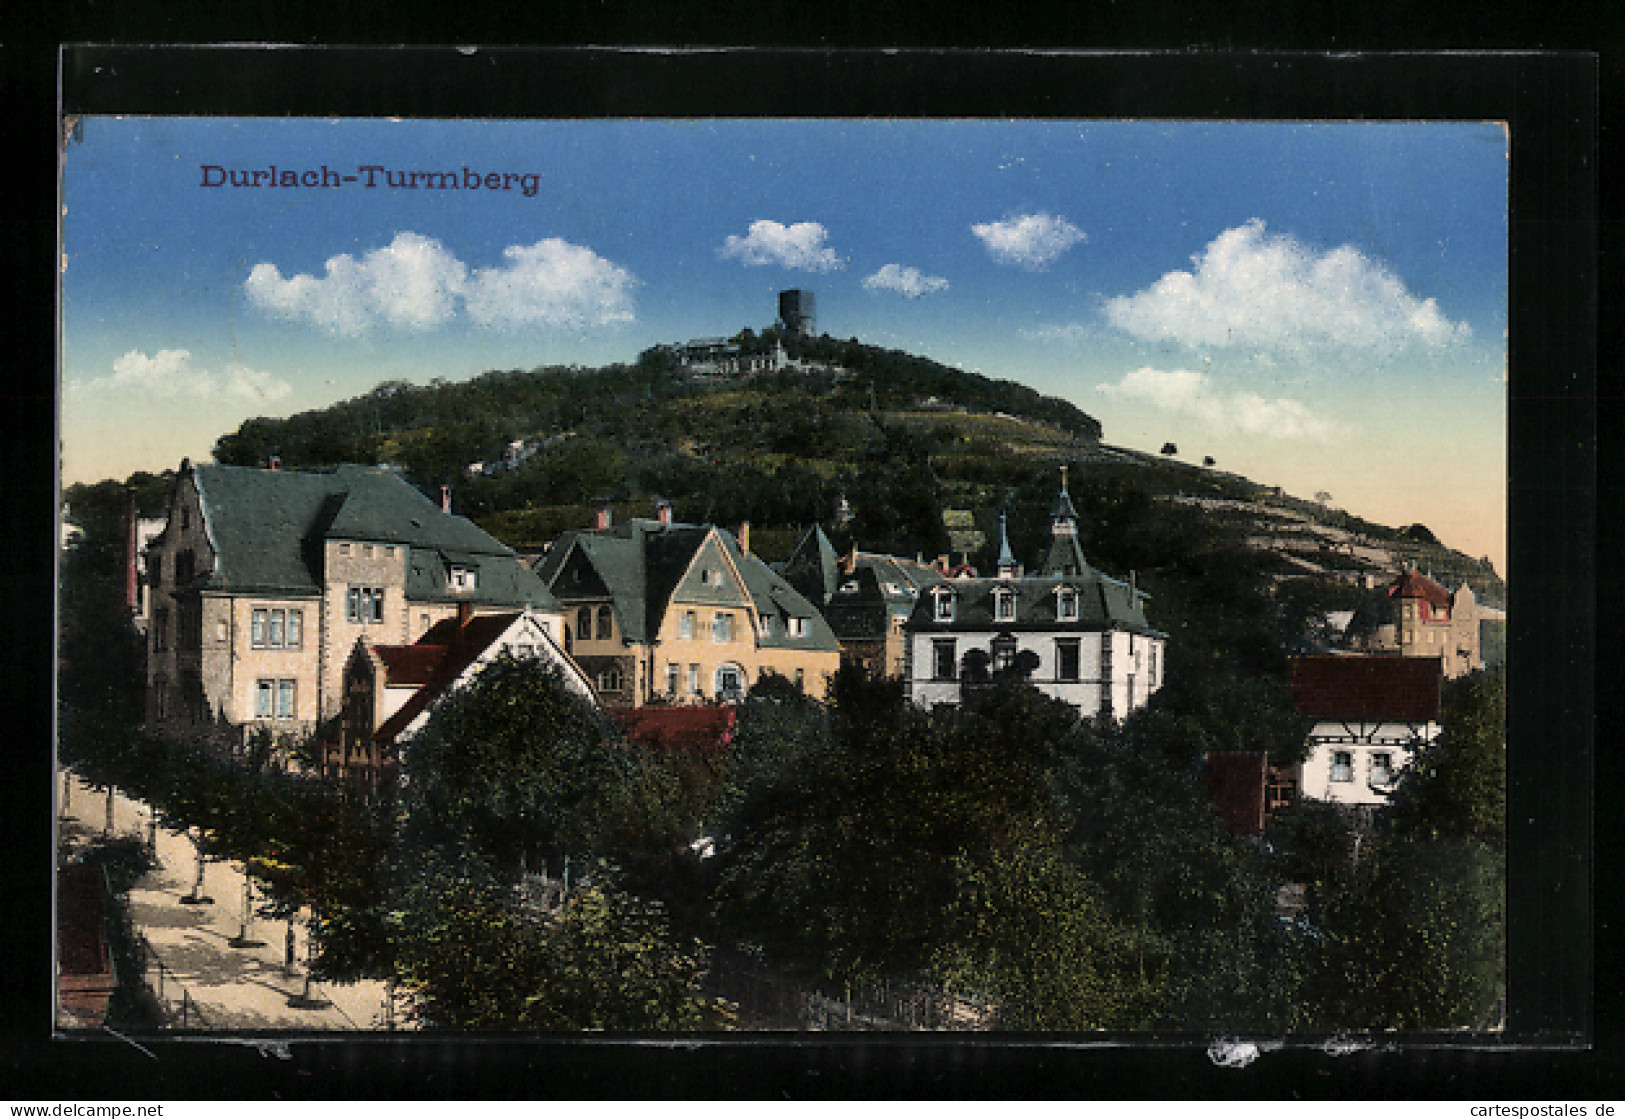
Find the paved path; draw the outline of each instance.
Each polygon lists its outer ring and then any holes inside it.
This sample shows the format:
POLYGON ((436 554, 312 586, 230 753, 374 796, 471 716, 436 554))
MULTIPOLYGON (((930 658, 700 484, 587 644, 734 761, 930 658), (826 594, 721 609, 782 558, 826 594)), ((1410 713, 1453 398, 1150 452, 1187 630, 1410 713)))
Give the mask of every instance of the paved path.
MULTIPOLYGON (((202 895, 214 899, 204 904, 185 904, 180 899, 193 893, 197 863, 195 850, 187 835, 158 827, 155 834, 156 867, 131 888, 127 899, 132 922, 163 966, 161 999, 179 1027, 182 1002, 186 1002, 187 1028, 239 1031, 348 1031, 388 1029, 386 985, 375 981, 341 984, 310 982, 304 967, 308 945, 303 920, 293 921, 296 963, 291 970, 285 968, 288 922, 270 922, 248 914, 248 933, 255 946, 233 947, 232 942, 243 930, 245 877, 241 863, 206 861, 202 895)), ((69 775, 65 786, 59 771, 56 792, 61 835, 70 838, 95 838, 105 833, 107 796, 69 775)), ((151 814, 146 805, 114 792, 112 826, 114 834, 148 837, 151 814)), ((148 982, 156 990, 160 983, 159 968, 148 967, 148 982)))

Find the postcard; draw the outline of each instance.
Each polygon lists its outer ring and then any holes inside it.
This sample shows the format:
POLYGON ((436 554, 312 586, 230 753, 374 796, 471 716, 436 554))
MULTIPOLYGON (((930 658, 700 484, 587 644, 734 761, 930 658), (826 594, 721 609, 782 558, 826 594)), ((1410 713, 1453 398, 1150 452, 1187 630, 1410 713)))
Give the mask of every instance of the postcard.
POLYGON ((1509 366, 1509 131, 1504 121, 755 117, 461 119, 84 114, 62 121, 57 1029, 262 1036, 370 1032, 679 1035, 864 1031, 1112 1038, 1441 1031, 1493 1039, 1507 1027, 1506 713, 1509 366))

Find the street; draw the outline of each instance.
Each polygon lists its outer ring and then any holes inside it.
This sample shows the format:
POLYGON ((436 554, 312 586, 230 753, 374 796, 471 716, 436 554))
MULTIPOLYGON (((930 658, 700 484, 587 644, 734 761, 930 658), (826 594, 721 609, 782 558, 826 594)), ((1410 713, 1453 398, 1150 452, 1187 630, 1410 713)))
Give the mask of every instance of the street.
MULTIPOLYGON (((378 980, 336 985, 309 980, 305 965, 309 948, 303 916, 291 923, 293 967, 287 967, 290 922, 258 919, 252 911, 261 902, 257 892, 245 910, 245 875, 241 863, 206 861, 202 885, 193 902, 198 860, 189 836, 160 827, 153 831, 147 805, 113 793, 112 833, 154 839, 155 866, 129 890, 127 901, 131 924, 152 950, 145 976, 174 1027, 241 1032, 272 1031, 365 1031, 391 1028, 386 985, 378 980)), ((59 839, 91 840, 106 833, 107 795, 58 770, 57 787, 59 839)))

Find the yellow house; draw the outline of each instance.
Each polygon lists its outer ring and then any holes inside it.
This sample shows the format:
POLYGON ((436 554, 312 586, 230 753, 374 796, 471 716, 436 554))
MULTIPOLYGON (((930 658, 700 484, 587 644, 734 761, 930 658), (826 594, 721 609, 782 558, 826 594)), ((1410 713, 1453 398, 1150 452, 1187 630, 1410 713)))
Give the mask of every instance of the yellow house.
POLYGON ((652 702, 695 703, 739 699, 765 675, 775 674, 822 699, 839 664, 839 645, 817 608, 749 551, 748 524, 736 535, 712 526, 672 522, 669 505, 662 504, 654 520, 638 518, 617 526, 602 511, 594 529, 567 533, 546 554, 536 571, 563 609, 565 649, 587 675, 605 706, 636 707, 652 702))

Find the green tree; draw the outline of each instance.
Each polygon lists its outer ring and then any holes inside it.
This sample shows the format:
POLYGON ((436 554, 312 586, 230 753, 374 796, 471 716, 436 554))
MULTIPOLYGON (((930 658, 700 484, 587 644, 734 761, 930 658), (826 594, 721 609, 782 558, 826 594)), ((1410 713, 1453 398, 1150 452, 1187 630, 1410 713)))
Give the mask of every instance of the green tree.
POLYGON ((669 809, 672 792, 666 775, 619 739, 604 714, 567 688, 553 666, 504 656, 486 666, 475 680, 446 699, 405 749, 404 842, 408 847, 461 846, 473 849, 506 871, 597 856, 626 860, 658 855, 681 841, 678 825, 669 809))
POLYGON ((1504 848, 1506 804, 1506 693, 1504 668, 1492 668, 1446 683, 1442 703, 1440 737, 1418 750, 1395 801, 1395 826, 1409 834, 1432 837, 1449 836, 1476 839, 1498 850, 1504 848))
POLYGON ((1327 1029, 1357 1028, 1410 1030, 1494 1027, 1498 1018, 1505 977, 1505 875, 1502 855, 1477 839, 1433 838, 1391 834, 1383 836, 1318 910, 1313 918, 1321 935, 1305 988, 1305 1002, 1311 1025, 1327 1029))
POLYGON ((420 853, 409 865, 393 915, 398 982, 412 996, 413 1014, 424 1027, 472 1030, 575 1031, 657 1031, 694 1029, 704 1024, 705 1005, 693 992, 704 967, 699 945, 681 946, 672 936, 661 908, 619 888, 612 869, 601 863, 590 866, 590 879, 567 896, 557 914, 530 910, 503 884, 498 870, 471 851, 452 854, 433 850, 420 853))

